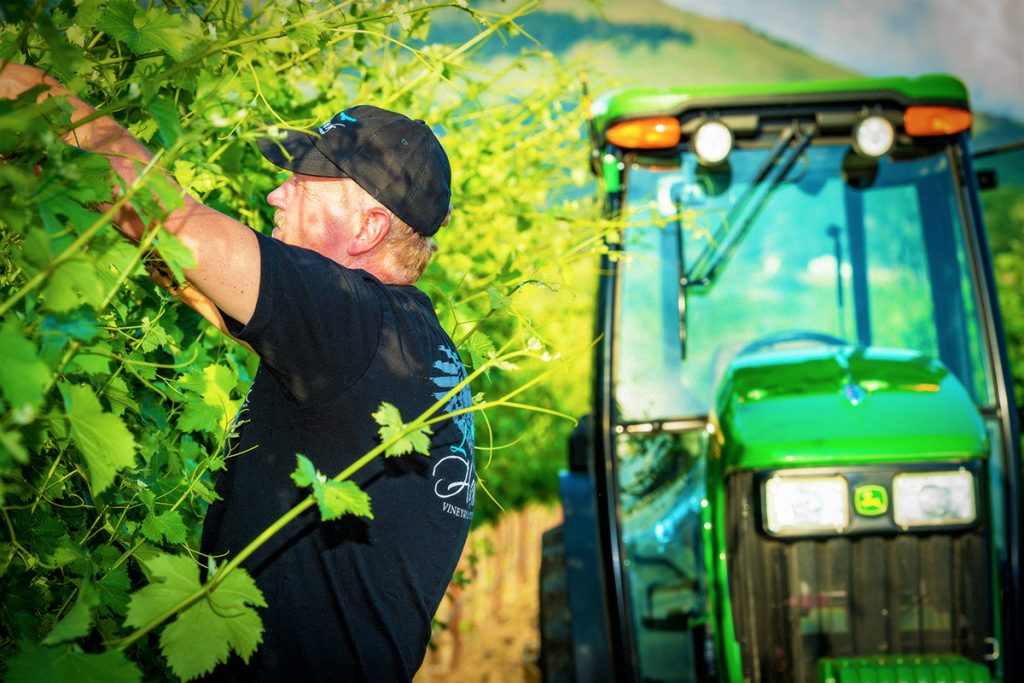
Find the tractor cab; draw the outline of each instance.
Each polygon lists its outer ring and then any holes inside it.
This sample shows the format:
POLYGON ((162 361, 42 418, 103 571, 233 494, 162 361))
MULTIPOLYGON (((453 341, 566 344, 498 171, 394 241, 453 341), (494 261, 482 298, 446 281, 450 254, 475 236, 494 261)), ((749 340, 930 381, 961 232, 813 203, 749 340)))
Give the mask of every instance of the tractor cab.
POLYGON ((541 595, 565 609, 542 611, 542 628, 570 633, 564 643, 544 635, 542 658, 548 680, 824 682, 848 676, 955 675, 969 681, 1014 680, 1020 675, 1020 461, 1018 425, 968 143, 971 115, 963 85, 948 75, 749 87, 625 90, 594 102, 594 168, 603 178, 609 216, 622 227, 609 246, 600 281, 594 410, 576 437, 562 481, 565 527, 547 539, 548 586, 563 566, 565 595, 541 595))

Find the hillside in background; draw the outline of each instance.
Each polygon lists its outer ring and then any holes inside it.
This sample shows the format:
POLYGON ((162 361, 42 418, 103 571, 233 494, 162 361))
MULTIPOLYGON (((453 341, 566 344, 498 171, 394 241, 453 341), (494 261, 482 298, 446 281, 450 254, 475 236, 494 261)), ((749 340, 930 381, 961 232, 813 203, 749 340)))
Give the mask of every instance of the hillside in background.
MULTIPOLYGON (((596 90, 642 83, 648 85, 708 84, 729 81, 767 82, 775 80, 854 77, 854 72, 813 56, 802 50, 732 22, 707 18, 670 7, 656 0, 608 0, 600 9, 582 0, 551 0, 519 22, 528 35, 509 36, 505 43, 490 40, 482 49, 482 54, 498 60, 525 50, 542 49, 554 52, 568 68, 585 69, 596 90)), ((462 13, 450 13, 436 18, 429 37, 434 41, 458 43, 475 34, 479 28, 462 13)))
MULTIPOLYGON (((705 17, 668 6, 658 0, 607 0, 598 4, 581 0, 548 0, 536 11, 518 22, 527 34, 508 35, 505 41, 487 41, 477 54, 499 66, 521 52, 540 49, 553 52, 567 69, 586 71, 595 94, 610 88, 633 85, 697 85, 734 82, 763 83, 779 81, 859 77, 862 73, 815 56, 808 51, 735 22, 705 17)), ((978 111, 974 132, 976 148, 985 148, 1024 137, 1024 123, 978 111)), ((437 13, 430 35, 431 42, 460 43, 477 33, 480 27, 463 12, 437 13)), ((523 73, 524 81, 544 76, 539 73, 523 73)), ((577 99, 578 93, 567 93, 567 99, 577 99)))
MULTIPOLYGON (((796 80, 856 78, 861 74, 738 23, 705 17, 671 7, 657 0, 608 0, 598 5, 582 0, 549 0, 518 22, 523 30, 482 44, 474 56, 498 73, 511 64, 514 57, 528 52, 551 52, 564 72, 586 71, 593 96, 612 88, 635 85, 659 86, 737 82, 762 83, 796 80)), ((519 307, 571 360, 550 395, 565 412, 578 416, 589 409, 590 353, 579 349, 590 341, 593 289, 597 274, 580 266, 573 282, 572 296, 552 297, 550 292, 527 289, 519 294, 519 307)), ((557 470, 564 466, 566 440, 571 426, 563 420, 544 427, 544 439, 530 441, 530 458, 496 457, 483 475, 504 508, 513 510, 531 499, 554 500, 557 470)), ((1020 233, 1019 221, 1012 220, 1021 195, 1013 161, 998 168, 1001 181, 1010 181, 988 221, 996 249, 1011 242, 1008 236, 1020 233)), ((478 34, 481 27, 464 13, 452 10, 433 14, 429 42, 460 44, 478 34)), ((1003 142, 1024 138, 1022 123, 976 112, 975 149, 984 149, 1003 142)), ((517 72, 518 77, 506 80, 514 101, 517 86, 551 77, 551 61, 536 60, 535 65, 517 72)), ((570 150, 569 163, 579 163, 573 170, 585 177, 587 146, 581 130, 577 153, 570 150)), ((570 108, 581 100, 580 88, 569 87, 562 101, 570 108)), ((492 519, 491 501, 485 501, 481 518, 492 519)), ((507 12, 509 3, 482 4, 507 12)))

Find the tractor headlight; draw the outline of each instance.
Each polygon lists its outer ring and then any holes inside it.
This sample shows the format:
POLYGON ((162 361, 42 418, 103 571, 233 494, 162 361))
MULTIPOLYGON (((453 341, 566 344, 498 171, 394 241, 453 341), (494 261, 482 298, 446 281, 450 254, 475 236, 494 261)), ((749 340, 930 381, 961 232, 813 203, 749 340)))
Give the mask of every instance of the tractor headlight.
POLYGON ((764 489, 765 513, 765 526, 770 533, 783 535, 841 531, 849 525, 848 483, 843 476, 790 476, 776 475, 766 480, 764 489))
POLYGON ((941 472, 901 473, 893 476, 893 514, 895 523, 903 527, 973 524, 977 516, 974 477, 970 471, 963 470, 941 472))
POLYGON ((729 128, 719 121, 707 121, 698 128, 693 137, 693 147, 701 163, 710 166, 715 166, 725 161, 732 149, 734 140, 733 135, 729 128))
POLYGON ((877 158, 886 154, 892 147, 895 140, 895 130, 893 124, 883 116, 873 115, 865 118, 858 123, 854 132, 854 146, 859 153, 868 157, 877 158))

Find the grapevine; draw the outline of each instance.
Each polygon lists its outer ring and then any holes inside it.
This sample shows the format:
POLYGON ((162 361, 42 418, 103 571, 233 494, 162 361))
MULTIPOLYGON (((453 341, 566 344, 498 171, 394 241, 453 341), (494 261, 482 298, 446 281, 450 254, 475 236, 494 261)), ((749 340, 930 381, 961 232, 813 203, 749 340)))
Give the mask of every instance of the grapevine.
MULTIPOLYGON (((508 70, 473 63, 478 45, 517 30, 516 19, 537 8, 534 1, 493 14, 457 2, 315 3, 225 1, 138 3, 127 0, 67 0, 3 6, 0 59, 37 65, 126 127, 156 155, 134 184, 112 193, 108 161, 61 142, 60 135, 71 130, 68 104, 54 97, 37 104, 35 91, 0 103, 0 395, 0 666, 7 681, 62 679, 117 681, 191 679, 210 671, 233 651, 246 658, 260 645, 262 596, 240 564, 250 549, 233 558, 206 558, 198 553, 202 517, 215 496, 212 480, 230 458, 234 417, 259 362, 146 276, 147 264, 162 260, 179 281, 191 255, 159 222, 181 199, 167 173, 187 192, 261 231, 271 227, 264 196, 281 180, 262 163, 252 141, 277 129, 310 127, 349 103, 371 102, 427 119, 442 132, 455 169, 456 213, 441 251, 422 282, 468 362, 479 397, 467 410, 486 422, 485 450, 518 430, 494 428, 510 414, 563 414, 516 396, 542 385, 556 369, 546 337, 515 304, 525 289, 558 289, 559 273, 584 256, 601 228, 585 208, 562 206, 558 188, 573 184, 566 171, 580 123, 563 99, 568 83, 559 77, 524 95, 502 89, 508 70), (462 45, 432 44, 430 22, 445 12, 467 14, 480 26, 477 35, 462 45), (118 207, 129 200, 155 228, 138 244, 127 241, 109 223, 118 207)), ((347 480, 359 463, 342 473, 318 473, 297 454, 296 485, 312 492, 290 515, 318 505, 325 520, 344 514, 370 514, 370 501, 347 480)), ((429 426, 442 418, 443 401, 422 416, 393 416, 380 406, 364 406, 381 423, 381 444, 362 459, 421 450, 429 426)), ((538 50, 521 60, 548 58, 538 50)))

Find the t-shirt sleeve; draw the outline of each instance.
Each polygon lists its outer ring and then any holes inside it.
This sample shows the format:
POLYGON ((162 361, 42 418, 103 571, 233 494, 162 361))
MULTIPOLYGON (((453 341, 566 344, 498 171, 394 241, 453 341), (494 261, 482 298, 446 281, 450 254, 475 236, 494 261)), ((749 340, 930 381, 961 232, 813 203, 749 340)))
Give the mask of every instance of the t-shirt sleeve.
POLYGON ((244 325, 224 314, 228 331, 237 338, 248 343, 260 357, 261 363, 275 375, 287 391, 298 401, 318 401, 335 395, 351 386, 363 375, 373 359, 379 344, 383 315, 377 282, 364 271, 350 270, 313 251, 285 244, 257 232, 260 256, 261 278, 256 306, 252 318, 244 325))

